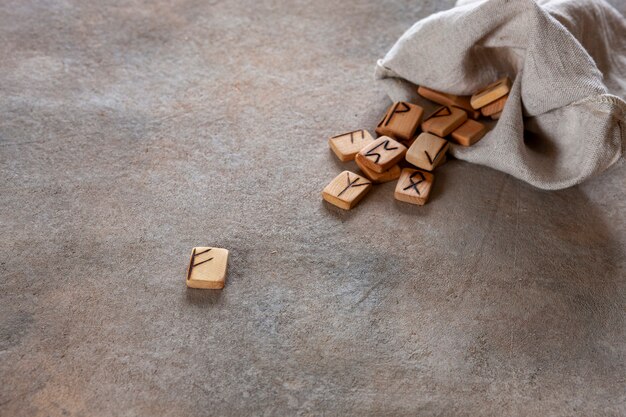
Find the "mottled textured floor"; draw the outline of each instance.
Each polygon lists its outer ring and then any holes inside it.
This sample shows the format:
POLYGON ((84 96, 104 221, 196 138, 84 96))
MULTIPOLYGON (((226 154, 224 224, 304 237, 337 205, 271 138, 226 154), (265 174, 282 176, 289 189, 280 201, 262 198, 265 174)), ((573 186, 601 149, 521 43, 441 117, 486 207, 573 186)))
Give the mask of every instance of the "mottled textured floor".
POLYGON ((0 416, 388 415, 393 416, 626 416, 626 162, 583 185, 559 192, 542 192, 497 171, 453 160, 439 170, 431 200, 424 208, 395 202, 392 183, 375 188, 356 209, 347 213, 321 202, 320 191, 343 167, 327 148, 326 137, 342 131, 374 126, 388 102, 381 87, 373 82, 374 63, 415 20, 451 6, 451 1, 148 1, 8 0, 0 3, 0 382, 0 416), (225 290, 218 292, 185 289, 184 277, 190 249, 199 244, 231 249, 230 272, 225 290))

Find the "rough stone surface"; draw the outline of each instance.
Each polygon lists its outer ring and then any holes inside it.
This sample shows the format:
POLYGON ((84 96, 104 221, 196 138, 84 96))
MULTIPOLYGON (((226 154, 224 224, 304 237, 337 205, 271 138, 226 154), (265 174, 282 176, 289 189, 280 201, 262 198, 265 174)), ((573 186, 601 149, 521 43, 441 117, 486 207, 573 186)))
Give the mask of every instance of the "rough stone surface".
POLYGON ((343 168, 326 145, 327 137, 347 130, 373 127, 388 104, 382 89, 373 82, 374 63, 415 20, 452 5, 450 1, 149 1, 7 0, 0 5, 0 407, 0 416, 390 415, 457 416, 614 416, 626 414, 626 164, 622 161, 588 184, 557 192, 542 192, 493 170, 453 160, 438 170, 430 202, 422 208, 393 200, 394 182, 376 187, 356 209, 347 213, 321 202, 320 190, 343 168), (222 246, 232 251, 226 289, 217 292, 186 289, 183 279, 191 247, 201 245, 222 246))

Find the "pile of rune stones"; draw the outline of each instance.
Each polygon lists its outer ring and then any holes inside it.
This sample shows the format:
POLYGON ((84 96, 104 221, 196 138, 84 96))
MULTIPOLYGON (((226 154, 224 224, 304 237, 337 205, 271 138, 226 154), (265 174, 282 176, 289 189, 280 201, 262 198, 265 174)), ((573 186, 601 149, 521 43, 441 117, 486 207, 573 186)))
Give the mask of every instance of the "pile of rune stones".
POLYGON ((482 138, 488 129, 480 120, 481 116, 497 120, 503 111, 511 86, 510 78, 506 77, 483 88, 471 96, 458 96, 437 91, 421 86, 417 90, 418 103, 400 102, 393 103, 375 129, 376 139, 366 130, 362 129, 334 136, 329 139, 330 148, 342 162, 354 160, 360 170, 360 175, 350 171, 343 171, 324 188, 322 195, 327 202, 345 210, 353 208, 369 191, 374 183, 382 183, 397 180, 394 196, 397 200, 422 206, 427 202, 434 180, 433 170, 446 162, 449 141, 462 146, 471 146, 482 138), (401 169, 401 164, 410 166, 401 169))

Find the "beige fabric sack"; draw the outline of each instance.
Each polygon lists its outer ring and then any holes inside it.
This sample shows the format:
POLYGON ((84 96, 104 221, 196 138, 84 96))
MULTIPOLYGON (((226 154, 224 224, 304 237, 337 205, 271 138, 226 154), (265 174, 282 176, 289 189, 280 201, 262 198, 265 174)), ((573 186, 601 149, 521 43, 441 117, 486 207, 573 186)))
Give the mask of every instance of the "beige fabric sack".
POLYGON ((450 153, 459 159, 488 166, 510 174, 539 188, 558 189, 569 187, 605 170, 619 159, 626 145, 626 19, 603 0, 504 0, 466 1, 455 8, 429 16, 412 26, 377 65, 375 76, 383 82, 391 99, 410 101, 415 94, 415 85, 422 85, 449 93, 469 95, 506 74, 514 81, 510 95, 501 117, 486 136, 472 147, 452 146, 450 153))

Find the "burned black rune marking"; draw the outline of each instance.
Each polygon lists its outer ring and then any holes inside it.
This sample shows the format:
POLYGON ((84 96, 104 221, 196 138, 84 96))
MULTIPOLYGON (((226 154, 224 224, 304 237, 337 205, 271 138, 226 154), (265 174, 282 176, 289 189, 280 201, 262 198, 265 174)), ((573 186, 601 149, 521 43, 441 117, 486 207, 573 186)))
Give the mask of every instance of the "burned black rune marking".
POLYGON ((197 266, 210 261, 214 259, 214 257, 212 257, 203 261, 196 263, 194 263, 196 256, 206 253, 212 250, 212 248, 207 249, 201 252, 196 253, 196 248, 194 248, 192 252, 190 263, 189 268, 188 266, 187 280, 189 280, 193 267, 197 266))
POLYGON ((418 195, 422 195, 421 194, 417 186, 422 183, 425 179, 424 175, 419 171, 415 171, 409 178, 409 180, 411 184, 404 188, 402 189, 405 191, 409 189, 413 188, 418 195), (420 178, 418 182, 414 182, 414 178, 419 176, 419 178, 420 178))
POLYGON ((452 114, 449 108, 445 107, 443 108, 433 116, 431 117, 434 118, 449 116, 452 114))
POLYGON ((353 145, 354 142, 354 134, 360 132, 361 134, 361 140, 364 140, 365 138, 364 134, 364 130, 354 130, 356 131, 349 132, 339 135, 332 137, 331 139, 337 138, 345 136, 350 135, 350 140, 353 145))
POLYGON ((350 176, 348 172, 347 174, 347 183, 348 185, 336 196, 338 197, 340 196, 346 191, 352 187, 357 187, 364 186, 370 184, 370 182, 366 182, 359 184, 358 183, 358 182, 361 178, 358 177, 353 180, 350 179, 350 176))
POLYGON ((202 264, 206 262, 210 261, 214 259, 213 257, 212 257, 208 259, 200 262, 193 265, 194 267, 202 264))
POLYGON ((410 107, 404 102, 399 102, 394 105, 394 106, 390 112, 386 114, 380 122, 377 127, 380 127, 384 122, 384 126, 387 126, 390 122, 395 114, 398 113, 410 112, 410 107), (403 109, 398 109, 401 105, 403 109))
POLYGON ((447 143, 443 143, 441 147, 437 152, 434 158, 431 158, 431 157, 427 150, 424 151, 431 165, 439 158, 439 156, 445 147, 447 143))
POLYGON ((367 152, 364 156, 375 156, 376 158, 375 163, 378 163, 381 157, 381 154, 376 152, 372 152, 381 146, 383 146, 383 150, 388 150, 386 151, 395 150, 399 148, 397 147, 389 148, 388 146, 390 141, 389 140, 385 140, 385 141, 379 144, 367 152))

